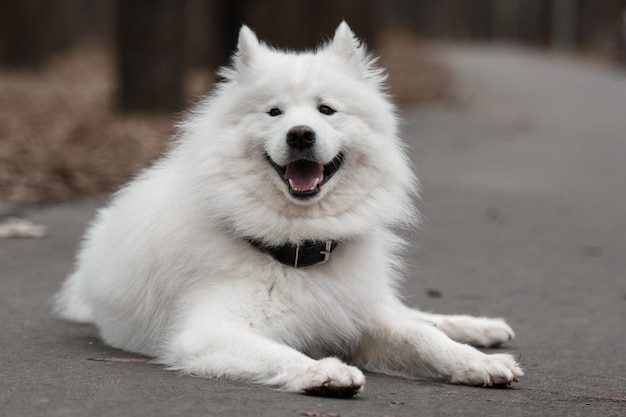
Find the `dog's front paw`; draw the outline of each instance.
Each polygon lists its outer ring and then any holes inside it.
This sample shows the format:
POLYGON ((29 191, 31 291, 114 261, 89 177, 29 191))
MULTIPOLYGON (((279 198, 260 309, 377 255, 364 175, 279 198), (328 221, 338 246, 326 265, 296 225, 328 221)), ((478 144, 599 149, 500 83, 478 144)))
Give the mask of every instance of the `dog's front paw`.
POLYGON ((450 383, 481 386, 487 387, 489 386, 509 384, 513 382, 518 382, 520 377, 524 374, 520 366, 511 355, 505 354, 495 354, 487 355, 480 352, 475 352, 479 354, 465 362, 461 368, 453 371, 450 377, 450 383))
POLYGON ((483 347, 490 347, 497 346, 514 338, 515 334, 511 328, 504 320, 479 317, 463 316, 451 316, 441 320, 436 326, 451 338, 461 343, 466 343, 474 346, 483 347))
POLYGON ((306 370, 301 381, 303 385, 302 392, 309 395, 343 398, 352 397, 361 393, 364 385, 365 379, 361 371, 355 367, 349 366, 334 358, 326 358, 316 362, 308 368, 306 370))

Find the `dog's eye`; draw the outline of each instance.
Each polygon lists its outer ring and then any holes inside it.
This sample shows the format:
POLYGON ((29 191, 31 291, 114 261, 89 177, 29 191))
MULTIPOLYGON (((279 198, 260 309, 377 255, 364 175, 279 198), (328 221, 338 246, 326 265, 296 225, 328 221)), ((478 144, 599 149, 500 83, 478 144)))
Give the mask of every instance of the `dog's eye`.
POLYGON ((325 115, 331 115, 337 112, 332 108, 326 105, 320 105, 318 108, 319 112, 325 115))
POLYGON ((271 117, 275 117, 281 115, 282 113, 282 112, 279 108, 273 107, 275 108, 270 109, 268 113, 271 117))

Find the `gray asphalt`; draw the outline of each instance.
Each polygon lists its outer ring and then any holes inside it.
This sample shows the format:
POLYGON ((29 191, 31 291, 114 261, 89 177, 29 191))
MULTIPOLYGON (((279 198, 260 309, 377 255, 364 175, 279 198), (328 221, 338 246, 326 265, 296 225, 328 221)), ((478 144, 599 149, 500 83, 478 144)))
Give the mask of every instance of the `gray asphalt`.
POLYGON ((47 302, 70 270, 81 234, 103 199, 90 199, 49 206, 17 208, 20 214, 49 228, 50 236, 44 239, 0 240, 0 416, 334 416, 488 416, 626 416, 626 75, 610 67, 545 53, 499 47, 447 47, 441 53, 457 74, 459 101, 406 112, 405 132, 422 183, 424 226, 410 236, 413 246, 407 257, 410 266, 405 287, 407 303, 432 311, 506 317, 518 336, 500 349, 519 356, 527 375, 509 389, 481 389, 367 373, 366 393, 356 400, 337 400, 294 395, 229 381, 186 377, 145 362, 105 362, 88 360, 95 357, 120 358, 134 356, 102 345, 94 328, 52 320, 47 302))

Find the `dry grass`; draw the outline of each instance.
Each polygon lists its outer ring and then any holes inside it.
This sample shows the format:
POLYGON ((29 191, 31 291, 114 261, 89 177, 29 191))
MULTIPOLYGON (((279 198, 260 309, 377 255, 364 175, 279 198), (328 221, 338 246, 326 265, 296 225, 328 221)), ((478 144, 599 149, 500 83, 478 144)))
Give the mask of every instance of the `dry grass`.
MULTIPOLYGON (((105 48, 92 45, 82 45, 68 54, 55 58, 41 72, 12 71, 0 70, 0 205, 57 201, 93 194, 107 193, 116 189, 163 151, 172 133, 176 115, 140 115, 124 116, 114 112, 112 101, 114 92, 113 61, 111 53, 105 48)), ((441 98, 447 93, 450 80, 448 73, 433 57, 433 53, 405 32, 383 36, 376 47, 382 54, 381 63, 390 70, 390 90, 400 105, 414 105, 441 98)), ((206 74, 196 73, 189 77, 191 94, 198 93, 208 82, 206 74)))
POLYGON ((389 77, 388 82, 390 91, 396 103, 401 106, 415 106, 447 98, 451 93, 452 78, 450 72, 437 58, 436 51, 427 43, 420 42, 414 35, 407 31, 390 31, 383 34, 377 43, 376 48, 381 57, 381 65, 388 69, 389 77))
POLYGON ((83 46, 65 56, 57 57, 39 73, 8 71, 0 72, 0 202, 20 203, 65 200, 76 196, 112 191, 160 152, 168 135, 169 117, 157 116, 142 116, 122 117, 111 111, 111 100, 114 89, 110 54, 102 48, 83 46))

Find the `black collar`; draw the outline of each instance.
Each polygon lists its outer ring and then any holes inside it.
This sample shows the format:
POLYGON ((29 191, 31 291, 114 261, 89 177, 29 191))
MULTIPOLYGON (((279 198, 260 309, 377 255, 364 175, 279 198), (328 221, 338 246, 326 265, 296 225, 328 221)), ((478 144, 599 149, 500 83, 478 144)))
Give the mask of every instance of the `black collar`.
POLYGON ((270 246, 256 239, 248 239, 249 243, 256 248, 270 255, 283 264, 296 268, 310 266, 327 262, 330 257, 330 253, 337 247, 338 242, 333 240, 323 241, 306 241, 300 244, 293 244, 289 243, 281 246, 270 246))

